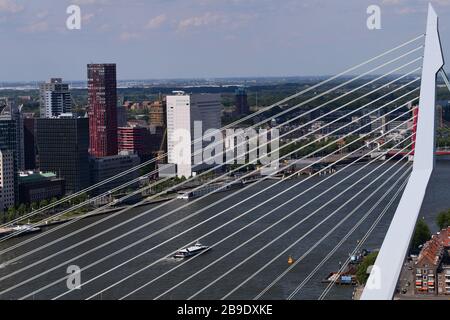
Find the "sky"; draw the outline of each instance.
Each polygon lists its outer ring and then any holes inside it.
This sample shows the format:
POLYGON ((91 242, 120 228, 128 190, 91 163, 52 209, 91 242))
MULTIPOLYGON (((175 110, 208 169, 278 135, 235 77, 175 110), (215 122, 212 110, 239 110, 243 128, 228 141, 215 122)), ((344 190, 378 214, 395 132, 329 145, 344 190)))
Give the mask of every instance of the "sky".
MULTIPOLYGON (((0 81, 41 81, 54 77, 61 77, 67 80, 86 80, 86 63, 117 63, 118 79, 139 79, 290 76, 309 76, 334 74, 425 32, 427 0, 198 0, 0 0, 0 81), (74 4, 81 8, 81 30, 70 30, 66 28, 67 7, 74 4), (366 25, 368 15, 366 11, 369 5, 378 5, 381 10, 381 30, 369 30, 366 25)), ((440 18, 440 34, 446 60, 450 62, 450 0, 431 0, 440 18)))

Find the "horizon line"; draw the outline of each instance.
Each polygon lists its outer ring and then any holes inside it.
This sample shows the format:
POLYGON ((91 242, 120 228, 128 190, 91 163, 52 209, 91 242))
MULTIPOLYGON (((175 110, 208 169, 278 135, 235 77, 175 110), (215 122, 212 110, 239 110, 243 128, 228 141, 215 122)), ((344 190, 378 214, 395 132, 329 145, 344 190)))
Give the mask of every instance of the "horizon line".
MULTIPOLYGON (((204 77, 190 77, 168 78, 131 78, 117 79, 117 82, 148 81, 173 81, 200 80, 236 80, 240 79, 244 80, 253 79, 272 79, 295 78, 325 78, 334 76, 334 74, 325 74, 321 75, 296 75, 274 76, 226 76, 204 77)), ((74 80, 72 79, 68 80, 62 77, 55 76, 49 78, 45 80, 0 80, 0 84, 11 83, 42 83, 53 78, 59 78, 63 79, 65 83, 72 83, 79 82, 81 83, 89 81, 87 80, 74 80)), ((349 74, 347 75, 341 77, 346 78, 359 75, 357 74, 349 74)), ((380 74, 374 74, 372 75, 367 75, 363 77, 374 77, 380 74)), ((402 74, 401 72, 396 74, 402 74)), ((411 76, 415 76, 412 73, 411 76)))

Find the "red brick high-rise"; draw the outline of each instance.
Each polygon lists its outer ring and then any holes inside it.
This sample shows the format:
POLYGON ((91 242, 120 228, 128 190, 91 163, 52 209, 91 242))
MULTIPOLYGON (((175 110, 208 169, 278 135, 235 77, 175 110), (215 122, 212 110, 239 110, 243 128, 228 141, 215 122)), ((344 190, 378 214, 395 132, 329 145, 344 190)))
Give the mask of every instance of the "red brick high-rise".
POLYGON ((117 155, 118 151, 117 122, 117 99, 116 68, 116 64, 88 64, 88 95, 90 142, 90 154, 95 157, 99 158, 108 156, 117 155))

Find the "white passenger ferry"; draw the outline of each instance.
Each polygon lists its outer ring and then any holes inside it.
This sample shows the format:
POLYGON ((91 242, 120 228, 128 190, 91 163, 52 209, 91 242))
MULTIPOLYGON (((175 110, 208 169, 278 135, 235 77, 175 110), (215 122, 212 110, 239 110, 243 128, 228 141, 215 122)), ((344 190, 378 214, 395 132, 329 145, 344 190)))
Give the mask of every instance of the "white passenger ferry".
POLYGON ((185 258, 193 256, 202 252, 208 251, 210 248, 209 246, 205 246, 198 242, 193 246, 192 246, 179 250, 174 256, 174 258, 185 258))

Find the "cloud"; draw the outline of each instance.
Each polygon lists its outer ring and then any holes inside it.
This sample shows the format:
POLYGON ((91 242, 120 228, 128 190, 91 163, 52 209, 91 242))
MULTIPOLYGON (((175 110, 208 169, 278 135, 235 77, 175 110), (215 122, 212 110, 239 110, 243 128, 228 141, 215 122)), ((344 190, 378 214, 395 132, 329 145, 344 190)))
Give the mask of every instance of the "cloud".
POLYGON ((202 15, 198 16, 195 16, 181 20, 178 24, 178 30, 184 31, 190 28, 197 28, 206 26, 222 24, 226 22, 227 20, 225 16, 221 14, 207 12, 202 15))
POLYGON ((382 3, 384 5, 398 5, 404 3, 404 0, 383 0, 382 3))
POLYGON ((91 5, 104 4, 108 4, 109 2, 109 0, 72 0, 73 3, 79 5, 91 5))
POLYGON ((227 41, 233 41, 237 39, 237 36, 232 34, 228 34, 230 35, 227 35, 223 38, 227 41))
POLYGON ((149 20, 145 26, 146 29, 157 29, 163 25, 166 22, 167 18, 165 14, 161 14, 149 20))
POLYGON ((48 30, 49 28, 48 22, 46 21, 38 21, 20 29, 19 31, 27 33, 35 33, 44 32, 48 30))
POLYGON ((449 6, 450 4, 450 0, 407 0, 409 1, 403 0, 383 0, 382 3, 384 5, 393 5, 391 6, 398 5, 408 5, 407 9, 408 8, 412 6, 423 6, 426 10, 426 4, 427 2, 431 2, 431 3, 443 6, 449 6))
POLYGON ((119 40, 126 42, 127 41, 138 39, 140 38, 140 35, 137 33, 125 31, 119 34, 119 40))
POLYGON ((430 1, 439 5, 446 6, 450 5, 450 0, 432 0, 430 1))
POLYGON ((405 15, 414 14, 419 12, 423 12, 424 11, 423 7, 422 9, 411 7, 404 7, 399 9, 395 12, 401 15, 405 15))
POLYGON ((43 19, 48 17, 49 13, 49 11, 47 10, 43 10, 45 11, 38 12, 36 15, 37 18, 39 19, 43 19))
POLYGON ((110 31, 112 29, 110 25, 106 23, 104 24, 103 24, 98 27, 97 27, 96 31, 101 32, 101 33, 110 31))
POLYGON ((87 24, 88 23, 95 17, 95 14, 93 13, 88 13, 86 14, 82 14, 81 16, 82 22, 87 24))
POLYGON ((15 13, 17 13, 23 10, 24 9, 23 5, 21 5, 17 4, 14 0, 0 0, 0 12, 15 13))

